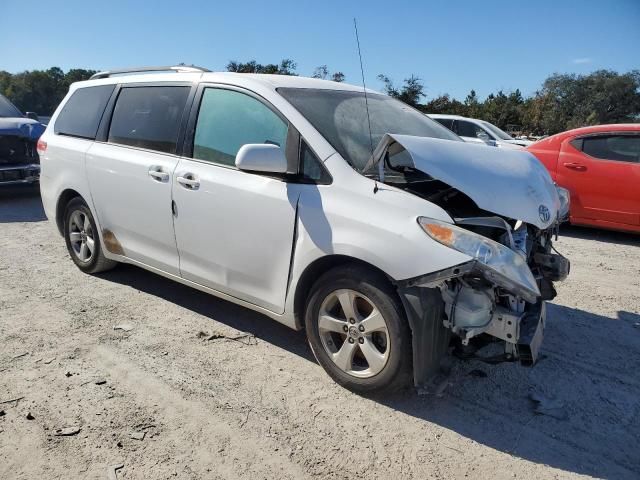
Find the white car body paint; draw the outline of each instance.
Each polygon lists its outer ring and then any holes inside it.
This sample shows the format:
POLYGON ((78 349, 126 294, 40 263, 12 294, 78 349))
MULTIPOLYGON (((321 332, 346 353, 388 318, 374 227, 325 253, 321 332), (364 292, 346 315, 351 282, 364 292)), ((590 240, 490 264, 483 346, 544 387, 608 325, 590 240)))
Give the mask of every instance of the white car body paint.
POLYGON ((487 124, 497 128, 488 122, 477 119, 457 115, 437 114, 428 114, 429 117, 435 120, 441 119, 445 119, 454 121, 457 120, 469 122, 483 130, 489 136, 489 142, 486 142, 480 138, 460 135, 460 138, 469 143, 485 145, 510 149, 520 150, 528 146, 533 143, 533 141, 513 138, 506 139, 497 137, 496 133, 489 128, 487 124))
MULTIPOLYGON (((379 183, 375 194, 375 182, 353 170, 320 133, 276 91, 276 87, 319 88, 362 91, 359 87, 308 78, 220 73, 173 73, 122 76, 88 81, 73 85, 54 115, 41 139, 49 145, 41 156, 42 168, 41 188, 45 212, 50 220, 56 219, 56 207, 64 189, 76 190, 92 209, 101 238, 104 229, 112 229, 124 247, 125 256, 105 251, 106 257, 136 265, 265 314, 293 328, 300 328, 294 315, 294 293, 302 274, 311 263, 327 255, 346 255, 370 263, 395 280, 408 279, 468 262, 471 257, 434 241, 417 225, 417 217, 427 217, 447 222, 454 222, 441 207, 403 190, 379 183), (281 180, 147 150, 55 135, 53 129, 61 108, 76 89, 90 86, 144 82, 187 82, 244 89, 266 100, 294 125, 326 167, 333 179, 331 185, 288 184, 281 180), (184 172, 196 173, 201 184, 197 190, 186 190, 175 179, 184 172), (170 177, 161 181, 149 175, 151 167, 158 167, 170 177), (177 217, 172 220, 171 201, 177 204, 177 217)), ((506 158, 495 163, 520 179, 531 172, 536 178, 527 180, 534 188, 521 206, 511 195, 522 196, 523 185, 502 186, 499 173, 492 182, 488 167, 483 171, 482 186, 474 183, 471 175, 462 173, 461 188, 470 188, 490 204, 523 219, 530 218, 531 203, 538 194, 546 202, 548 191, 538 185, 546 179, 531 162, 523 161, 521 167, 507 167, 506 158)), ((469 159, 469 150, 437 144, 443 160, 428 155, 420 141, 403 138, 420 164, 436 162, 430 172, 454 183, 455 169, 463 169, 469 159), (454 160, 458 150, 466 160, 454 160), (443 161, 454 162, 446 169, 443 161)), ((490 160, 479 150, 476 162, 490 160)), ((558 208, 553 200, 548 208, 558 208)))
POLYGON ((542 230, 550 227, 557 219, 560 203, 558 193, 548 172, 538 159, 528 152, 481 147, 475 147, 463 142, 454 142, 433 138, 388 134, 381 141, 376 151, 382 151, 392 140, 400 143, 410 154, 417 169, 465 193, 482 209, 535 225, 542 230), (549 214, 547 219, 541 218, 541 212, 546 210, 549 214))

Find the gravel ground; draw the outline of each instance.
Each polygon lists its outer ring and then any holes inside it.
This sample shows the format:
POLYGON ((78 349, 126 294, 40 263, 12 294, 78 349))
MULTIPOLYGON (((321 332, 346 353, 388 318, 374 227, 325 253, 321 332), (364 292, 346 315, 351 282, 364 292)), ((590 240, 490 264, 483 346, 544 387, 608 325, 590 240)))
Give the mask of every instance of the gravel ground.
POLYGON ((404 478, 567 478, 572 477, 639 478, 640 467, 640 237, 571 227, 556 244, 571 259, 573 272, 550 307, 541 362, 531 370, 512 364, 488 365, 476 360, 454 361, 448 386, 440 397, 419 396, 412 390, 387 398, 362 398, 336 386, 315 362, 301 332, 294 332, 260 315, 128 265, 98 276, 86 276, 73 265, 54 226, 45 220, 37 191, 0 192, 0 428, 0 479, 108 478, 108 466, 123 464, 116 478, 345 479, 404 478), (543 396, 542 410, 536 414, 531 395, 543 396), (132 330, 113 330, 124 323, 132 330), (72 427, 74 435, 59 435, 72 427))

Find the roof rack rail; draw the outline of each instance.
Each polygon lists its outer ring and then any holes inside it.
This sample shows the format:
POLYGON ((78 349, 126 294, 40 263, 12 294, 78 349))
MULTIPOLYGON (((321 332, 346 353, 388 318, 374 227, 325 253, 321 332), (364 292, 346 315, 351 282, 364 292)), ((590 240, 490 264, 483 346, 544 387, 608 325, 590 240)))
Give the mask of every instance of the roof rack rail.
POLYGON ((210 70, 203 67, 193 65, 189 65, 179 64, 181 65, 169 66, 159 66, 137 67, 109 70, 96 73, 90 77, 90 80, 106 78, 116 75, 121 75, 133 73, 158 72, 174 71, 175 72, 210 72, 210 70))

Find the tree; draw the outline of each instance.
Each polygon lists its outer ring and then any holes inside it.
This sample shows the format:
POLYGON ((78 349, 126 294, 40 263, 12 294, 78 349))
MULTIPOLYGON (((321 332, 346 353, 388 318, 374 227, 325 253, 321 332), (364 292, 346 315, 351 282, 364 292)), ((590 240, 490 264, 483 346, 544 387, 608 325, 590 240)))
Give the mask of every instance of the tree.
POLYGON ((27 71, 16 74, 11 74, 7 72, 0 72, 0 92, 12 101, 22 112, 32 111, 42 115, 51 115, 67 92, 71 83, 87 79, 96 72, 92 70, 74 69, 65 74, 59 67, 53 67, 47 70, 39 70, 27 71))
POLYGON ((391 79, 383 74, 379 74, 377 78, 384 83, 384 90, 388 95, 398 99, 409 105, 416 107, 419 107, 419 101, 424 95, 424 86, 420 78, 412 74, 409 78, 405 79, 402 87, 398 89, 394 85, 391 79))
POLYGON ((315 69, 312 75, 312 78, 325 79, 329 79, 335 82, 343 82, 346 76, 341 72, 335 72, 330 75, 327 65, 321 65, 315 69))
POLYGON ((268 74, 291 75, 298 75, 294 72, 298 65, 293 60, 289 59, 284 59, 278 64, 269 64, 263 65, 258 63, 254 60, 244 63, 230 60, 226 66, 227 71, 241 73, 255 73, 268 74))

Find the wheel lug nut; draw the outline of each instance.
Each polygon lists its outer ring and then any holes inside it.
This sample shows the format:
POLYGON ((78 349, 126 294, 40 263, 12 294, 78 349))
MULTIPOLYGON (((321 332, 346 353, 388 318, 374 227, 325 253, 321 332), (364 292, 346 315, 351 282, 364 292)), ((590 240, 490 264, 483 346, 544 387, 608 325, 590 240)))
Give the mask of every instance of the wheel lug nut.
POLYGON ((362 337, 361 336, 358 340, 360 344, 363 344, 364 342, 364 338, 362 337))
POLYGON ((348 332, 349 329, 348 326, 345 325, 343 328, 344 332, 348 332))
POLYGON ((355 324, 355 319, 351 318, 350 320, 349 318, 349 322, 352 324, 355 324))
POLYGON ((349 336, 349 340, 348 338, 349 343, 353 344, 354 343, 354 339, 350 337, 349 336))
POLYGON ((365 329, 363 325, 360 325, 358 328, 360 332, 364 332, 365 329))

